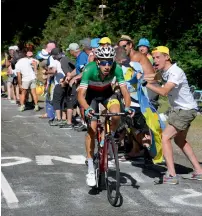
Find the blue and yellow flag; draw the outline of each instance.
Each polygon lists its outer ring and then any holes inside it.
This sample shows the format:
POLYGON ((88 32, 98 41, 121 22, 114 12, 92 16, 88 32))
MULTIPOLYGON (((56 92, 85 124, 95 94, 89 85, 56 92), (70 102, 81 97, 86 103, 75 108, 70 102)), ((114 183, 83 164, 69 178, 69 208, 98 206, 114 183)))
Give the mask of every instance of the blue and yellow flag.
POLYGON ((141 81, 142 80, 137 80, 136 76, 137 72, 143 72, 142 68, 140 64, 136 62, 131 62, 131 64, 132 68, 136 71, 131 79, 126 82, 129 82, 131 86, 132 85, 136 85, 137 87, 136 92, 137 90, 137 96, 141 111, 145 118, 147 126, 149 127, 151 136, 152 137, 150 150, 149 150, 151 155, 153 156, 153 160, 154 164, 159 163, 161 163, 163 159, 162 144, 162 132, 165 127, 165 126, 158 113, 151 103, 150 102, 147 96, 147 92, 145 87, 142 86, 141 81))

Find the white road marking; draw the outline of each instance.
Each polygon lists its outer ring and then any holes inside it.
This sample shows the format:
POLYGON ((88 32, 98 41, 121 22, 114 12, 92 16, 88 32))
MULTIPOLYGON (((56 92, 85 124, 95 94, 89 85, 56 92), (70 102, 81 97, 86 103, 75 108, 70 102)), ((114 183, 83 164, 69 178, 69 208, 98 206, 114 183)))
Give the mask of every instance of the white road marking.
POLYGON ((46 155, 38 155, 40 156, 35 156, 36 162, 38 165, 54 165, 54 162, 53 164, 52 160, 54 156, 50 157, 52 156, 46 155))
POLYGON ((131 206, 138 206, 139 204, 134 201, 134 198, 129 197, 127 193, 127 191, 121 191, 122 197, 123 195, 124 205, 127 204, 129 204, 131 206))
POLYGON ((39 156, 35 156, 36 160, 36 163, 39 165, 53 165, 55 164, 51 161, 53 160, 67 163, 74 164, 85 164, 85 160, 86 158, 82 155, 69 155, 70 158, 61 157, 57 156, 45 155, 37 155, 39 156))
POLYGON ((80 164, 84 164, 86 159, 83 155, 69 155, 69 157, 70 157, 72 161, 77 161, 79 165, 80 164))
POLYGON ((154 194, 151 190, 147 189, 143 190, 140 190, 141 193, 151 202, 157 205, 157 206, 164 207, 169 206, 167 202, 163 201, 162 199, 157 197, 158 196, 154 194))
POLYGON ((17 160, 13 162, 1 163, 2 168, 3 167, 17 165, 27 163, 32 161, 31 159, 23 157, 13 156, 15 157, 1 157, 1 160, 17 160))
POLYGON ((47 125, 47 122, 41 122, 43 123, 35 122, 23 122, 23 124, 28 125, 47 125))
POLYGON ((18 204, 19 201, 16 196, 9 184, 2 172, 1 173, 1 189, 4 197, 8 206, 12 207, 13 204, 16 204, 14 205, 18 204))
POLYGON ((128 173, 128 175, 129 175, 135 180, 140 183, 144 183, 146 181, 144 179, 139 176, 141 175, 135 172, 132 173, 128 173))
POLYGON ((196 203, 196 198, 192 203, 190 198, 198 197, 202 196, 202 193, 196 191, 192 189, 184 189, 183 191, 187 193, 188 193, 190 194, 181 195, 173 196, 170 200, 175 203, 177 203, 181 205, 191 206, 195 207, 199 207, 202 208, 202 199, 198 201, 201 203, 199 204, 200 203, 196 203), (186 199, 187 201, 184 200, 186 199))
POLYGON ((64 133, 68 136, 71 137, 71 135, 67 133, 64 133))
POLYGON ((11 123, 15 121, 11 120, 9 121, 2 121, 5 123, 11 123))
POLYGON ((140 190, 140 194, 141 192, 147 200, 148 199, 149 201, 157 206, 162 207, 167 207, 162 209, 164 212, 170 213, 174 213, 178 212, 178 210, 173 208, 172 207, 169 203, 163 200, 162 201, 162 197, 158 197, 152 190, 147 189, 145 190, 140 190))
POLYGON ((60 172, 43 172, 44 175, 70 175, 68 174, 73 175, 72 173, 60 172))
POLYGON ((33 118, 34 116, 34 118, 42 116, 40 115, 36 115, 24 116, 20 115, 16 115, 11 118, 33 118))

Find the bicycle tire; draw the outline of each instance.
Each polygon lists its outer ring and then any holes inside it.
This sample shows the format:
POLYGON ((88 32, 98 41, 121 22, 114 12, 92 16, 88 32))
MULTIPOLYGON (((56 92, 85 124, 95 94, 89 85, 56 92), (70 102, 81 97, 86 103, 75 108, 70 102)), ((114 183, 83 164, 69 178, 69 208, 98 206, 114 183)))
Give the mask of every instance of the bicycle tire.
MULTIPOLYGON (((119 167, 118 152, 118 148, 115 143, 114 138, 110 135, 106 137, 105 140, 107 147, 107 149, 108 151, 111 145, 112 149, 111 153, 113 154, 114 160, 114 165, 115 165, 112 172, 109 166, 109 160, 107 160, 107 168, 105 172, 105 182, 107 191, 107 195, 109 203, 113 206, 116 206, 120 196, 120 172, 119 167), (111 180, 113 179, 117 181, 116 182, 111 180), (111 179, 110 175, 112 175, 112 179, 111 179)), ((104 156, 108 158, 108 152, 106 152, 104 156)))
POLYGON ((94 156, 93 160, 94 164, 95 173, 96 181, 96 186, 95 186, 98 190, 99 186, 99 182, 100 174, 99 163, 100 163, 98 151, 94 156))

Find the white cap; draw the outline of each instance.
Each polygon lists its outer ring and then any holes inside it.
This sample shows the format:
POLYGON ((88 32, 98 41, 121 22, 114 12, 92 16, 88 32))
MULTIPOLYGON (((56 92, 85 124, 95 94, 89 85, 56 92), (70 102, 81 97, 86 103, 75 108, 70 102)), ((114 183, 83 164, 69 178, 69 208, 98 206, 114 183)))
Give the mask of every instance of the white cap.
POLYGON ((9 49, 10 50, 14 50, 14 46, 10 46, 9 49))
POLYGON ((9 50, 14 50, 15 51, 19 49, 17 45, 13 45, 15 46, 11 46, 10 45, 9 50))
POLYGON ((69 51, 71 50, 74 51, 78 51, 79 49, 79 45, 76 43, 71 43, 67 49, 65 50, 69 51))
POLYGON ((14 45, 13 48, 15 51, 19 49, 17 45, 14 45))

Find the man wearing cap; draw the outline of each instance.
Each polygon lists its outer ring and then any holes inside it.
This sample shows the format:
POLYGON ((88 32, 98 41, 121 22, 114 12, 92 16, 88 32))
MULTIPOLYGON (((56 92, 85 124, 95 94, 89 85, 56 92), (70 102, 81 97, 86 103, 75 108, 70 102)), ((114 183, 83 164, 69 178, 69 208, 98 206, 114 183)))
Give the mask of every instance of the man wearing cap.
MULTIPOLYGON (((126 51, 126 53, 129 57, 131 62, 137 62, 141 64, 144 74, 145 75, 151 74, 155 74, 154 68, 146 56, 139 52, 134 50, 134 44, 132 38, 127 35, 122 35, 118 42, 118 46, 119 46, 123 47, 126 51)), ((158 95, 154 92, 148 89, 147 94, 148 92, 148 97, 153 105, 157 110, 158 106, 158 95)), ((157 78, 155 80, 151 81, 154 85, 158 85, 157 78)))
POLYGON ((100 38, 93 38, 90 43, 90 46, 92 50, 90 54, 89 55, 88 62, 91 62, 95 60, 95 55, 94 51, 97 50, 95 49, 99 47, 99 44, 100 38))
POLYGON ((162 46, 157 46, 152 52, 153 57, 156 69, 161 72, 162 78, 165 83, 164 87, 157 87, 148 82, 154 80, 154 75, 148 74, 144 76, 146 86, 153 91, 162 96, 167 96, 171 107, 171 111, 168 117, 168 124, 163 132, 162 136, 163 152, 166 162, 168 171, 167 172, 163 179, 163 183, 174 184, 179 184, 174 165, 173 152, 171 141, 174 137, 174 141, 187 157, 192 164, 194 168, 194 172, 183 177, 186 178, 198 180, 202 180, 202 168, 199 163, 194 153, 190 144, 186 141, 187 133, 191 123, 195 118, 197 114, 197 104, 193 97, 188 84, 187 78, 183 70, 175 64, 172 64, 168 47, 162 46))
MULTIPOLYGON (((71 43, 67 49, 67 51, 70 51, 70 54, 76 58, 76 68, 71 74, 71 81, 69 82, 70 86, 71 86, 79 80, 80 80, 82 76, 82 72, 86 64, 87 66, 88 62, 88 54, 85 52, 91 50, 89 40, 82 40, 80 42, 85 50, 83 51, 81 51, 79 45, 76 43, 71 43)), ((82 120, 82 124, 79 125, 78 130, 86 130, 86 128, 84 112, 83 108, 80 107, 80 109, 82 120)))
POLYGON ((80 50, 80 48, 78 44, 76 43, 71 43, 67 49, 66 50, 70 52, 70 54, 76 58, 76 70, 74 71, 74 75, 78 75, 80 74, 83 67, 84 66, 87 64, 88 60, 88 54, 85 52, 80 50))
POLYGON ((100 39, 99 44, 100 46, 107 47, 109 45, 111 45, 111 39, 108 37, 104 37, 100 39))
POLYGON ((139 41, 138 46, 137 44, 138 51, 147 56, 147 57, 153 66, 153 64, 154 63, 152 55, 149 53, 150 43, 148 40, 149 39, 143 38, 142 37, 139 41))
POLYGON ((54 87, 54 80, 53 75, 55 72, 56 65, 55 67, 56 62, 55 61, 50 54, 51 54, 52 49, 56 48, 57 46, 57 45, 56 41, 49 40, 45 47, 45 48, 38 52, 35 58, 38 60, 39 60, 39 66, 43 69, 42 71, 43 75, 42 77, 45 82, 44 83, 45 87, 46 85, 46 89, 45 91, 49 94, 46 94, 46 103, 45 101, 46 107, 46 113, 43 114, 39 117, 42 118, 47 118, 54 119, 54 112, 53 107, 50 101, 52 100, 54 87))
POLYGON ((89 61, 89 56, 92 52, 91 43, 91 39, 89 38, 85 38, 82 40, 80 40, 80 44, 83 50, 88 56, 87 64, 89 61))

